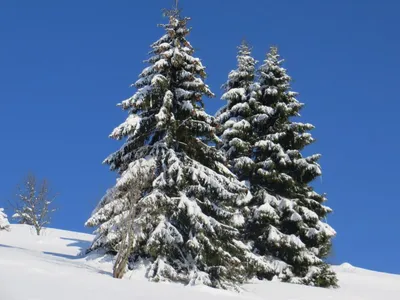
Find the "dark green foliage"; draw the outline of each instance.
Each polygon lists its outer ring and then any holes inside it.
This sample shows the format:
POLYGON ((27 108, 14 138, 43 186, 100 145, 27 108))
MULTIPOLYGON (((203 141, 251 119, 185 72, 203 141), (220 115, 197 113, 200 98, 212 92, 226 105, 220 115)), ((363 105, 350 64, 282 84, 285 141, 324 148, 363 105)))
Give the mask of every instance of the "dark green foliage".
POLYGON ((209 144, 218 140, 215 134, 215 120, 204 111, 202 96, 214 96, 203 80, 206 75, 204 66, 198 58, 193 57, 194 50, 186 38, 190 31, 187 27, 188 18, 181 18, 176 10, 169 14, 169 23, 163 26, 166 32, 162 38, 153 44, 149 65, 140 75, 136 84, 137 92, 130 98, 121 103, 122 108, 128 111, 129 118, 112 132, 111 137, 125 140, 123 147, 104 161, 121 175, 117 183, 105 196, 87 223, 88 226, 98 226, 96 239, 91 250, 101 248, 117 252, 124 236, 133 237, 130 259, 131 263, 143 258, 150 262, 146 276, 153 281, 178 281, 187 284, 203 283, 210 286, 222 288, 233 288, 246 279, 245 268, 247 257, 251 256, 250 249, 241 243, 238 228, 244 222, 237 205, 247 194, 247 188, 235 180, 223 164, 225 159, 222 153, 209 144), (130 197, 130 192, 139 190, 139 197, 130 197), (122 234, 128 230, 133 231, 132 235, 122 234))
POLYGON ((242 209, 247 217, 247 226, 244 230, 244 239, 252 243, 255 252, 278 262, 280 267, 270 272, 256 272, 259 278, 271 279, 275 274, 285 281, 321 286, 336 286, 336 279, 334 274, 322 260, 328 255, 331 245, 331 238, 335 235, 335 231, 323 221, 331 210, 323 205, 326 196, 316 193, 309 184, 322 174, 318 161, 321 155, 302 156, 301 151, 314 141, 309 131, 313 129, 313 125, 296 122, 294 118, 299 117, 303 104, 296 100, 297 93, 290 91, 290 78, 284 69, 276 48, 272 47, 258 73, 258 78, 254 81, 254 70, 255 60, 250 57, 249 47, 241 45, 238 57, 238 69, 230 73, 228 82, 225 86, 226 92, 223 97, 229 103, 218 113, 218 119, 221 123, 222 148, 226 153, 232 171, 242 180, 247 181, 253 195, 253 200, 242 209), (282 262, 287 266, 282 268, 282 262))

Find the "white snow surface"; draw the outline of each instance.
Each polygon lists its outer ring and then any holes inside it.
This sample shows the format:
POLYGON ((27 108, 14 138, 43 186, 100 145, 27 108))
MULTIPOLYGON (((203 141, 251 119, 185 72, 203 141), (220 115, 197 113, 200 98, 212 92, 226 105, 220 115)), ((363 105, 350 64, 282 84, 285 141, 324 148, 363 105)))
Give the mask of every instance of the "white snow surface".
POLYGON ((84 257, 79 253, 89 246, 94 236, 86 234, 53 229, 45 229, 39 238, 30 227, 25 225, 12 225, 10 232, 0 230, 0 300, 79 300, 88 299, 105 300, 116 299, 120 300, 129 299, 157 299, 226 300, 244 299, 253 300, 259 299, 282 300, 319 300, 323 299, 342 300, 374 300, 381 299, 390 300, 399 299, 400 291, 400 276, 370 271, 354 267, 347 263, 334 268, 338 275, 340 288, 336 289, 325 289, 274 282, 263 282, 257 281, 244 285, 241 293, 213 289, 203 286, 194 286, 186 287, 182 285, 173 283, 150 283, 144 277, 143 270, 139 269, 128 273, 125 278, 121 280, 113 279, 111 275, 112 269, 112 259, 99 256, 84 257))

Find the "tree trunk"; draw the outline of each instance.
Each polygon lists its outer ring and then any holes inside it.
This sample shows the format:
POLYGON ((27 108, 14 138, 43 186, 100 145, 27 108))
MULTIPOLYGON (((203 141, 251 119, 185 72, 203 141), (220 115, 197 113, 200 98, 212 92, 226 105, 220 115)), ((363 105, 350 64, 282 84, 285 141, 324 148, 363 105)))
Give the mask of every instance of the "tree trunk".
POLYGON ((116 259, 113 268, 113 277, 118 279, 122 279, 125 273, 129 258, 129 256, 133 249, 133 240, 134 236, 133 229, 135 210, 135 203, 131 203, 131 206, 126 225, 123 229, 122 235, 122 239, 116 259))

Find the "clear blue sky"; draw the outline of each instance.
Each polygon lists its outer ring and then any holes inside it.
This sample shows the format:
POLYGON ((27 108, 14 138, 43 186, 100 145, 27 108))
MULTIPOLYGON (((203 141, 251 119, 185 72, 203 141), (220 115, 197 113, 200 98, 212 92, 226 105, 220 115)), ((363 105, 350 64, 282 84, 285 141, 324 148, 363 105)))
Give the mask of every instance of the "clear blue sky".
MULTIPOLYGON (((399 1, 345 0, 328 1, 314 0, 297 1, 247 0, 205 0, 201 1, 181 0, 185 15, 191 16, 193 31, 190 37, 209 73, 208 83, 218 97, 207 102, 207 112, 214 113, 222 104, 220 86, 236 63, 236 47, 244 37, 253 45, 256 58, 261 61, 270 45, 278 45, 290 75, 294 78, 293 88, 300 93, 299 99, 306 104, 302 119, 317 126, 314 135, 319 141, 308 150, 322 153, 323 177, 315 183, 317 189, 328 193, 329 204, 335 211, 327 220, 338 232, 331 261, 335 263, 348 262, 358 266, 388 272, 400 273, 399 249, 400 245, 400 200, 398 195, 400 160, 399 124, 396 120, 400 106, 398 89, 400 84, 399 1)), ((53 227, 79 231, 89 231, 82 226, 107 188, 113 185, 116 176, 100 163, 109 154, 119 148, 121 143, 108 139, 108 134, 127 117, 115 105, 135 92, 130 87, 143 67, 150 44, 164 33, 155 24, 163 22, 161 8, 171 6, 172 0, 133 1, 129 0, 107 1, 1 0, 0 5, 0 128, 1 145, 0 208, 11 197, 15 186, 29 170, 41 177, 47 177, 56 191, 60 193, 58 204, 60 211, 54 218, 53 227)))

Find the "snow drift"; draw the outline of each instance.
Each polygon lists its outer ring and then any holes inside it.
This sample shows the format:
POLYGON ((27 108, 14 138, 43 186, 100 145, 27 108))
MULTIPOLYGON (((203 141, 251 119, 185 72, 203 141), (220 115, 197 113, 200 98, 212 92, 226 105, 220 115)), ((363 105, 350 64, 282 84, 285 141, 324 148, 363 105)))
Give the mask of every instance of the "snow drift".
POLYGON ((370 271, 354 267, 349 264, 334 267, 339 279, 340 289, 325 289, 274 282, 254 282, 244 286, 241 294, 209 288, 204 286, 186 287, 180 284, 154 283, 148 282, 143 276, 143 270, 139 269, 128 273, 125 280, 117 280, 112 278, 112 260, 107 257, 85 257, 81 256, 82 251, 91 245, 93 235, 53 229, 46 229, 39 238, 29 226, 21 225, 12 225, 10 232, 0 230, 0 300, 83 300, 89 299, 104 300, 117 299, 121 300, 130 299, 185 299, 198 300, 206 298, 210 300, 259 299, 284 300, 319 300, 324 299, 351 300, 355 299, 372 300, 380 299, 391 300, 399 299, 400 291, 400 276, 370 271))

